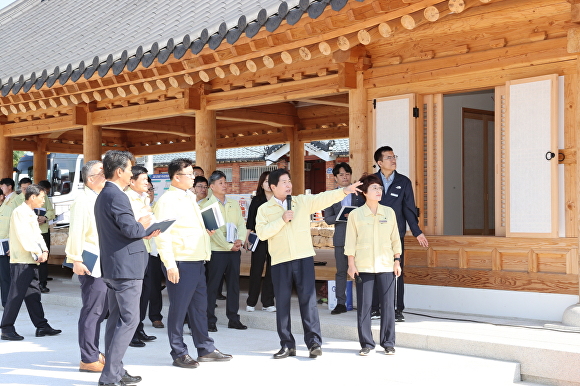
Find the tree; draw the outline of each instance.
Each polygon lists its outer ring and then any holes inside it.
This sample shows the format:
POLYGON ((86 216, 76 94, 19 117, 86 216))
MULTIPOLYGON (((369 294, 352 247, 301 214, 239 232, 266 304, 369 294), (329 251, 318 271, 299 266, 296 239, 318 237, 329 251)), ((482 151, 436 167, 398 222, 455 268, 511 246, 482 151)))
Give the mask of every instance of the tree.
POLYGON ((24 154, 24 151, 13 151, 13 167, 16 167, 20 159, 24 154))

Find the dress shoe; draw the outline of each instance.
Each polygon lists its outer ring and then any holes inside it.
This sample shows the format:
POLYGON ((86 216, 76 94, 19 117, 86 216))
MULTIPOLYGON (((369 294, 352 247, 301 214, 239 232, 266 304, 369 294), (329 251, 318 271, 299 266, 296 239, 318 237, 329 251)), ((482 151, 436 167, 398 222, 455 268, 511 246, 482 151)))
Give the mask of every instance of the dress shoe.
POLYGON ((98 373, 102 372, 104 365, 104 364, 99 361, 94 362, 90 363, 85 363, 81 361, 79 367, 79 372, 98 373))
POLYGON ((23 340, 24 338, 14 331, 14 332, 1 333, 1 340, 9 340, 14 341, 23 340))
POLYGON ((110 383, 98 382, 98 386, 124 386, 128 385, 126 383, 122 381, 117 381, 119 382, 110 383))
POLYGON ((385 347, 385 354, 388 355, 394 355, 395 353, 395 348, 393 347, 385 347))
POLYGON ((177 358, 173 361, 173 366, 185 368, 197 368, 200 364, 192 358, 187 354, 186 354, 182 356, 177 358))
POLYGON ((131 376, 126 370, 125 373, 122 377, 120 381, 127 385, 131 384, 135 384, 141 381, 142 379, 142 377, 138 376, 131 376))
POLYGON ((404 322, 405 320, 405 318, 402 312, 403 311, 395 311, 395 321, 398 322, 404 322))
POLYGON ((309 357, 311 358, 315 358, 322 355, 322 350, 320 345, 316 344, 314 344, 309 350, 309 357))
POLYGON ((332 315, 338 315, 336 314, 346 313, 347 311, 347 309, 345 305, 341 304, 337 304, 337 305, 331 312, 332 315))
POLYGON ((152 322, 152 326, 155 328, 163 328, 165 327, 162 321, 161 320, 157 320, 152 322))
POLYGON ((141 340, 135 337, 131 340, 131 341, 129 345, 131 347, 145 347, 146 344, 141 340))
POLYGON ((239 321, 229 321, 228 324, 228 328, 240 330, 246 330, 247 328, 247 326, 243 324, 239 321))
POLYGON ((226 296, 224 296, 224 295, 220 293, 216 298, 218 300, 226 300, 226 296))
POLYGON ((35 336, 38 337, 48 336, 52 336, 60 334, 63 330, 54 329, 50 326, 47 326, 42 328, 38 328, 37 327, 35 336))
POLYGON ((41 285, 39 286, 41 293, 49 293, 50 291, 50 290, 47 286, 43 285, 41 285))
POLYGON ((296 349, 294 348, 288 348, 282 347, 278 352, 273 355, 274 359, 281 359, 286 358, 290 356, 294 357, 295 355, 296 357, 296 349))
POLYGON ((212 324, 208 324, 208 332, 216 332, 218 331, 215 323, 210 323, 212 324))
POLYGON ((215 351, 206 355, 198 357, 197 360, 199 362, 205 362, 224 361, 229 361, 232 359, 232 355, 221 353, 220 351, 216 349, 215 351))
POLYGON ((143 330, 139 330, 141 331, 136 331, 135 335, 139 340, 147 342, 148 341, 152 341, 158 338, 155 336, 150 336, 146 334, 143 330))

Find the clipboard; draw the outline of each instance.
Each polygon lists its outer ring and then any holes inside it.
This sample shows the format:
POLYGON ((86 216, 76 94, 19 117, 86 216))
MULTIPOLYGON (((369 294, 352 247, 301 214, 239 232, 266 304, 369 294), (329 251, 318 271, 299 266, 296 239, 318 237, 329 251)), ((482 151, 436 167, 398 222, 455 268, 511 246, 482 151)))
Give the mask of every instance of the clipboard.
POLYGON ((157 230, 161 230, 161 232, 163 232, 167 230, 176 220, 177 219, 168 219, 161 221, 157 221, 155 222, 146 229, 146 236, 148 236, 152 233, 157 230))
POLYGON ((350 213, 350 212, 358 207, 355 206, 343 206, 338 214, 336 218, 336 221, 340 221, 345 222, 348 220, 346 216, 345 215, 350 213))

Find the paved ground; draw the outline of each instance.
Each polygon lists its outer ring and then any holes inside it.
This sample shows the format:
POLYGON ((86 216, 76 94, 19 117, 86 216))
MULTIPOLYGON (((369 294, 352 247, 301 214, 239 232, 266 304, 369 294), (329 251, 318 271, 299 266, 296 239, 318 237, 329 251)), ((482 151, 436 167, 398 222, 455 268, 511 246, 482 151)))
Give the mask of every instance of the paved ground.
MULTIPOLYGON (((143 348, 129 348, 125 358, 126 369, 132 374, 143 376, 142 385, 234 384, 244 385, 255 384, 295 385, 305 382, 313 384, 351 385, 365 383, 400 385, 514 385, 513 379, 519 375, 519 365, 512 363, 480 358, 398 347, 395 356, 387 356, 381 351, 377 351, 366 357, 358 356, 359 342, 328 338, 324 341, 322 357, 310 360, 301 335, 295 335, 299 344, 297 357, 280 360, 273 360, 271 355, 279 349, 277 332, 251 328, 245 331, 232 330, 218 324, 219 331, 211 334, 220 350, 234 355, 234 360, 226 363, 202 363, 198 369, 182 369, 171 366, 166 329, 153 329, 147 322, 146 333, 158 335, 158 339, 143 348)), ((78 315, 78 306, 74 304, 68 305, 45 304, 47 318, 52 326, 64 330, 60 336, 38 338, 34 337, 34 329, 23 306, 17 322, 17 331, 26 338, 19 342, 0 341, 0 385, 55 386, 75 386, 96 385, 99 375, 78 372, 78 356, 76 322, 78 315)), ((191 337, 186 334, 186 343, 193 348, 191 337)), ((320 306, 321 313, 325 307, 320 306)))

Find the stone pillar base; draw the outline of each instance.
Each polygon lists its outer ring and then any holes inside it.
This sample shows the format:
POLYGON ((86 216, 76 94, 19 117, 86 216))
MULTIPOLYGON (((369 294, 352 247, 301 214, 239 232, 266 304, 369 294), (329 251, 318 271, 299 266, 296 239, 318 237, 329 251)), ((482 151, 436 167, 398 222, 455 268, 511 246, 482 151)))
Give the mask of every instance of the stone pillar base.
POLYGON ((563 313, 562 322, 564 325, 569 326, 580 327, 580 303, 578 303, 568 307, 563 313))

